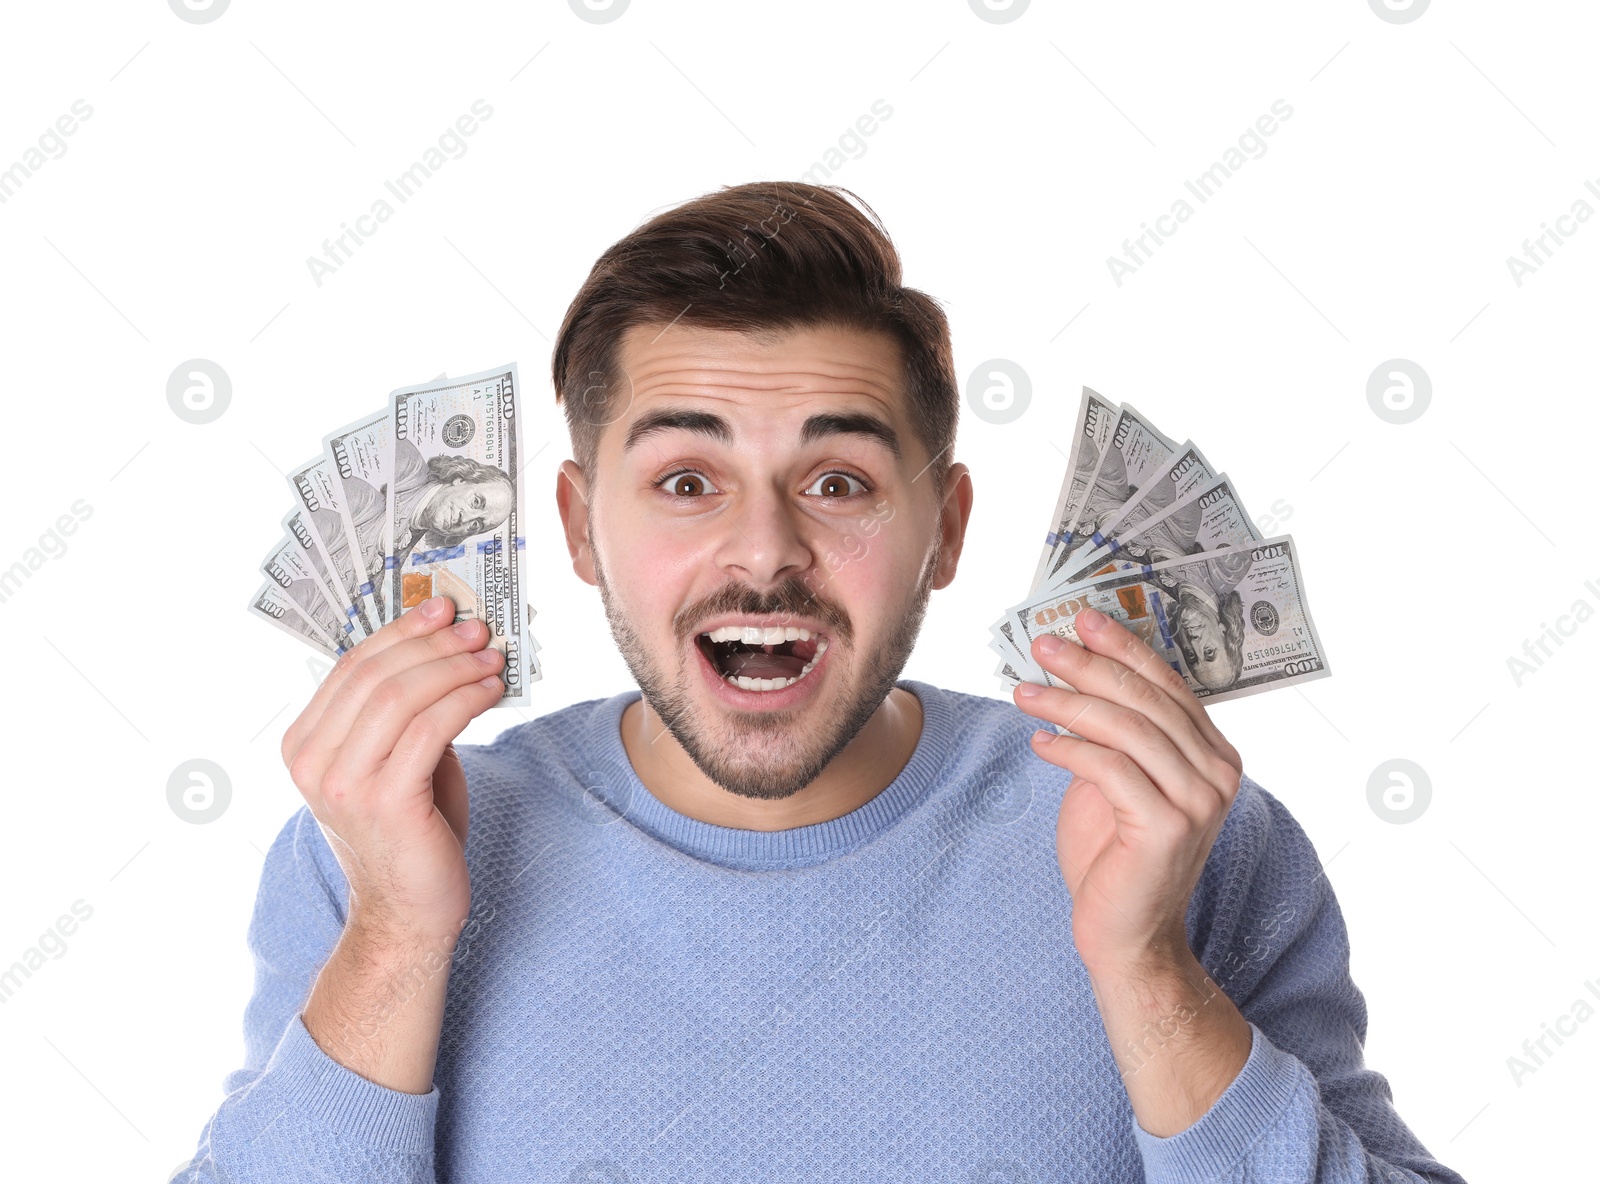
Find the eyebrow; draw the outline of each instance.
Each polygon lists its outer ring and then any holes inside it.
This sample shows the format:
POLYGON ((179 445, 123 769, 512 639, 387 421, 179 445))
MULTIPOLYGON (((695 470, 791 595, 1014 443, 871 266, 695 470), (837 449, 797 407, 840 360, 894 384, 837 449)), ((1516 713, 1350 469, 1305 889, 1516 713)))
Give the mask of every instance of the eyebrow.
POLYGON ((864 436, 876 440, 899 460, 902 454, 899 438, 891 426, 876 416, 864 413, 825 413, 812 416, 806 420, 801 432, 801 443, 809 443, 833 435, 843 434, 864 436))
MULTIPOLYGON (((724 444, 733 444, 733 431, 727 421, 712 412, 664 408, 644 414, 631 424, 624 442, 624 451, 630 450, 650 437, 659 433, 676 430, 700 434, 724 444)), ((903 455, 899 438, 891 426, 878 417, 864 413, 821 413, 807 418, 801 430, 801 444, 809 444, 833 435, 859 435, 875 440, 898 459, 903 455)))
POLYGON ((646 413, 630 425, 624 444, 624 451, 630 450, 651 436, 673 430, 687 431, 707 436, 725 444, 731 444, 733 439, 732 429, 722 417, 709 412, 667 408, 646 413))

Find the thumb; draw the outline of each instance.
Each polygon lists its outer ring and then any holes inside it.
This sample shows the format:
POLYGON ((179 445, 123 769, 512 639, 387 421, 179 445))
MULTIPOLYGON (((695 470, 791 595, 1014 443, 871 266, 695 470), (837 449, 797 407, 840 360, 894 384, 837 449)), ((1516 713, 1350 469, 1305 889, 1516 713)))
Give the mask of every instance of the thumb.
POLYGON ((434 803, 465 850, 469 820, 469 803, 465 772, 452 740, 446 746, 432 777, 434 803))

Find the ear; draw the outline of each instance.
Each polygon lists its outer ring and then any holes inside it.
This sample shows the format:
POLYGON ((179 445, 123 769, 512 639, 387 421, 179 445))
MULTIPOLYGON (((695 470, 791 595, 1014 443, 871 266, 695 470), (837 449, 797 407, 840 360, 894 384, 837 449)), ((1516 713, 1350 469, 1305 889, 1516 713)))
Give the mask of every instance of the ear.
POLYGON ((557 475, 556 500, 574 570, 580 579, 591 585, 597 584, 588 538, 589 520, 587 479, 578 465, 570 459, 562 462, 557 475))
POLYGON ((973 486, 967 466, 958 462, 951 464, 946 475, 944 502, 941 507, 940 530, 940 556, 932 588, 942 589, 954 579, 963 544, 973 499, 973 486))

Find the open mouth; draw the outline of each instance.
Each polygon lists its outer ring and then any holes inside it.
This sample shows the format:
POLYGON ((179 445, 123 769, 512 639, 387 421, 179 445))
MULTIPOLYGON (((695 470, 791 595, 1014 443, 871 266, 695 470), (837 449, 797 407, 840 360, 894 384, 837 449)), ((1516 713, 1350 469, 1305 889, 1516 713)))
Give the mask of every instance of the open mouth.
POLYGON ((829 646, 823 634, 792 626, 725 625, 698 635, 697 644, 715 671, 729 684, 745 691, 776 691, 793 685, 811 673, 829 646))

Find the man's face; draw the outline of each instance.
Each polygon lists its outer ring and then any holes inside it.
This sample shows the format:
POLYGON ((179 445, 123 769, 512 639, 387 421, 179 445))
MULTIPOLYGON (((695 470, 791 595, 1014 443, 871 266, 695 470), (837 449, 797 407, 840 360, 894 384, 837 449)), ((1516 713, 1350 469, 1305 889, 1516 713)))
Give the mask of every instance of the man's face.
MULTIPOLYGON (((1191 674, 1204 686, 1214 691, 1220 691, 1232 685, 1238 677, 1241 665, 1239 648, 1232 643, 1216 609, 1207 601, 1185 588, 1179 591, 1180 612, 1175 631, 1175 638, 1191 674)), ((1236 595, 1223 609, 1238 605, 1236 595)))
POLYGON ((612 632, 647 702, 706 776, 728 791, 763 800, 786 797, 809 785, 882 704, 910 653, 930 591, 953 578, 970 488, 959 465, 946 481, 962 483, 961 497, 939 497, 932 458, 915 430, 902 388, 898 347, 888 338, 832 328, 801 328, 765 345, 743 335, 689 327, 651 325, 630 330, 618 355, 623 375, 601 436, 583 534, 569 528, 569 544, 586 538, 612 632))
POLYGON ((442 488, 427 507, 428 527, 441 533, 462 537, 479 534, 506 520, 512 510, 512 494, 508 485, 500 481, 473 482, 459 478, 442 488))

